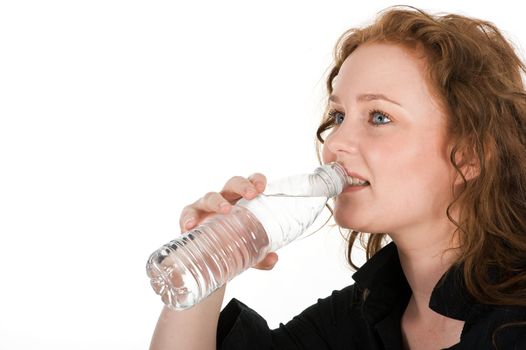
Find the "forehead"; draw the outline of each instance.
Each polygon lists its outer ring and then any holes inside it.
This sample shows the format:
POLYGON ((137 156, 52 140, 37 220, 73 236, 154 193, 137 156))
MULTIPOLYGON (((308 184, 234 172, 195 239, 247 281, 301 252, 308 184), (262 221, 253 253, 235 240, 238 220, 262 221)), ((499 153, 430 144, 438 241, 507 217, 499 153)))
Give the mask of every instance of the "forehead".
POLYGON ((334 95, 338 96, 340 100, 346 107, 354 105, 361 94, 382 94, 399 103, 403 109, 403 119, 411 123, 427 125, 426 127, 437 127, 444 128, 447 121, 447 115, 443 106, 442 99, 428 78, 426 58, 420 50, 409 49, 399 45, 382 43, 370 43, 358 47, 353 53, 348 56, 341 66, 338 74, 332 81, 334 95))
MULTIPOLYGON (((333 89, 337 90, 342 89, 346 90, 356 88, 374 91, 380 89, 389 90, 408 90, 405 95, 410 95, 419 92, 428 92, 428 82, 426 76, 426 63, 425 58, 416 51, 408 49, 398 45, 383 43, 372 43, 359 46, 356 50, 347 57, 340 68, 338 75, 332 81, 333 89)), ((397 93, 404 94, 403 91, 397 91, 397 93)))

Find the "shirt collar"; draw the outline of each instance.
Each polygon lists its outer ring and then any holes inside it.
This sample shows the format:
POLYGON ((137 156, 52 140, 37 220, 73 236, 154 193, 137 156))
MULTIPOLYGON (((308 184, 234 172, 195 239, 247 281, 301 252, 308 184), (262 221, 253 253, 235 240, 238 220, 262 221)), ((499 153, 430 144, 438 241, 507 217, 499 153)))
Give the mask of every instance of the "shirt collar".
MULTIPOLYGON (((406 306, 411 294, 411 290, 401 267, 397 247, 393 241, 381 249, 356 272, 352 276, 358 287, 363 293, 363 309, 365 318, 372 323, 376 323, 385 318, 395 310, 406 306)), ((442 277, 434 288, 431 297, 429 305, 434 311, 447 317, 466 321, 474 311, 480 311, 480 306, 469 296, 464 283, 461 267, 453 266, 442 277)))

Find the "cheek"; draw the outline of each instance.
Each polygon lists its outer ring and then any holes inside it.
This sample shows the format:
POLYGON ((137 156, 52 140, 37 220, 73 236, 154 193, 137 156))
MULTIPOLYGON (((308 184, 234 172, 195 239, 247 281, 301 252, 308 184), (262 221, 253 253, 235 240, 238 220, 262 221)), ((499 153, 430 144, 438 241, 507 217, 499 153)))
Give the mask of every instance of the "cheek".
POLYGON ((452 180, 450 167, 448 161, 444 155, 440 153, 440 145, 427 143, 413 143, 411 147, 407 147, 395 157, 375 163, 382 167, 382 174, 387 176, 382 183, 382 190, 391 192, 393 194, 392 198, 396 198, 401 208, 421 208, 424 212, 429 210, 434 213, 442 213, 444 207, 451 199, 451 193, 452 180))
POLYGON ((367 148, 367 163, 370 167, 377 190, 379 194, 391 193, 391 197, 381 197, 387 203, 393 204, 390 200, 394 198, 400 207, 409 206, 417 200, 417 196, 423 200, 433 202, 432 196, 437 196, 441 206, 443 200, 451 186, 451 173, 446 154, 440 139, 435 134, 423 133, 417 137, 408 135, 403 138, 390 138, 389 142, 379 141, 367 148))
POLYGON ((448 163, 446 154, 440 137, 436 134, 436 130, 416 130, 391 137, 377 140, 374 144, 369 144, 367 155, 369 163, 378 168, 377 174, 382 177, 386 176, 396 182, 409 183, 425 182, 436 176, 440 177, 448 174, 448 163))

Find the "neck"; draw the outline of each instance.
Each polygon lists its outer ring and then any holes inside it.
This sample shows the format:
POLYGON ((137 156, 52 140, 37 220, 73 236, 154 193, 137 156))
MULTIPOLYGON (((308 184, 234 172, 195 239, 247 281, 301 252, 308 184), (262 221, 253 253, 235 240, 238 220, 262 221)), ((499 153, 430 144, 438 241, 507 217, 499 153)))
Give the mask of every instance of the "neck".
POLYGON ((401 265, 409 285, 412 291, 412 302, 418 316, 428 316, 434 313, 429 307, 429 302, 433 289, 444 274, 452 265, 456 257, 457 251, 456 249, 447 250, 457 246, 453 240, 452 230, 442 230, 442 233, 436 231, 437 226, 434 226, 435 232, 429 230, 417 232, 418 236, 405 235, 394 235, 393 239, 397 245, 401 265))

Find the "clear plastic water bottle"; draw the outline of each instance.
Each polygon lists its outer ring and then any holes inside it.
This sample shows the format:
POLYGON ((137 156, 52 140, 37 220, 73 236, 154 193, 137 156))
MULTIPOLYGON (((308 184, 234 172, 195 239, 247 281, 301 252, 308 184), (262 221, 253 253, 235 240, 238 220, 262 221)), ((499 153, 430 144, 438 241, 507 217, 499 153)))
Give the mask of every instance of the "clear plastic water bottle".
POLYGON ((301 236, 321 212, 328 199, 339 194, 347 184, 347 176, 344 168, 337 163, 330 163, 319 167, 311 174, 297 175, 270 182, 263 193, 251 200, 240 199, 228 214, 219 214, 209 217, 198 226, 159 248, 149 257, 146 268, 152 287, 170 309, 183 310, 192 307, 239 274, 261 261, 270 252, 275 251, 301 236))

